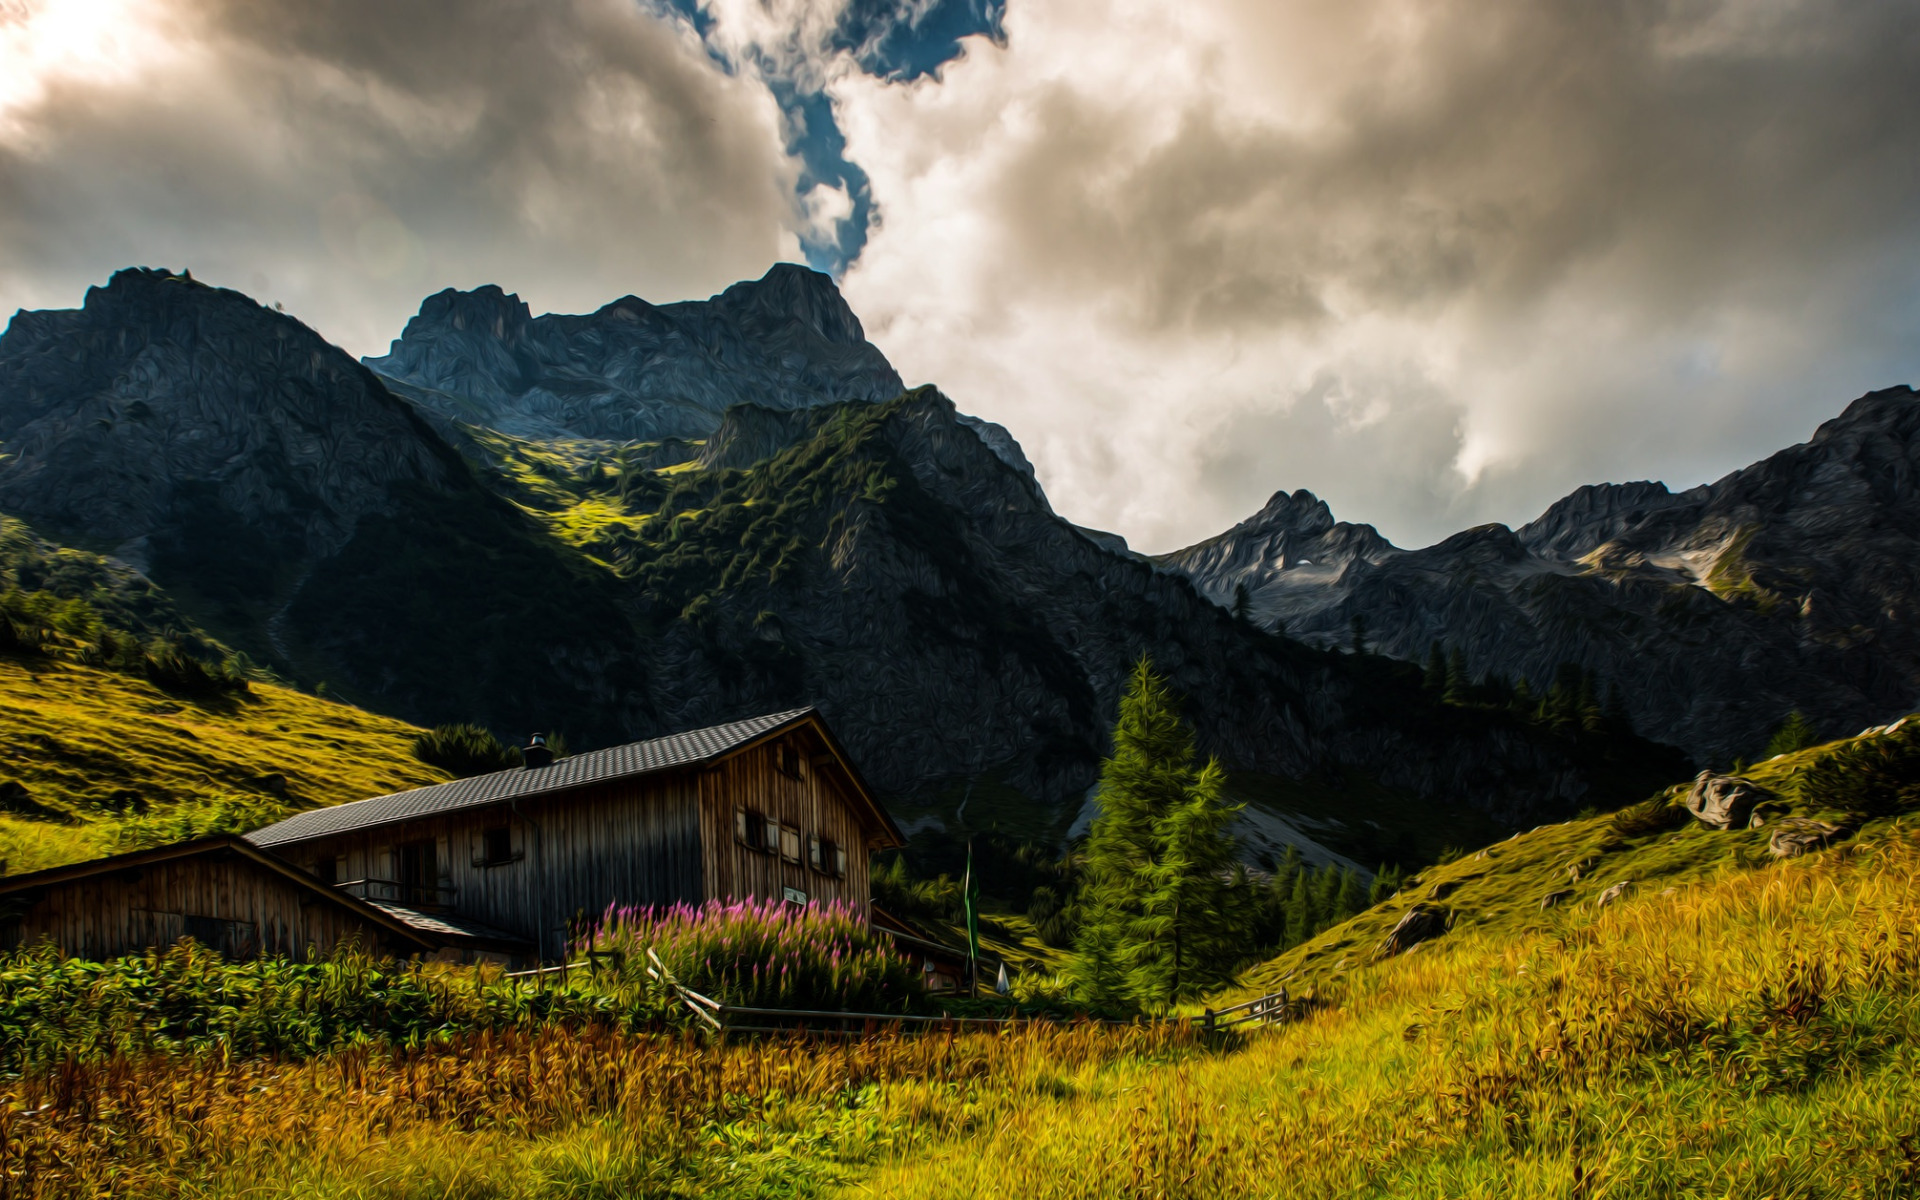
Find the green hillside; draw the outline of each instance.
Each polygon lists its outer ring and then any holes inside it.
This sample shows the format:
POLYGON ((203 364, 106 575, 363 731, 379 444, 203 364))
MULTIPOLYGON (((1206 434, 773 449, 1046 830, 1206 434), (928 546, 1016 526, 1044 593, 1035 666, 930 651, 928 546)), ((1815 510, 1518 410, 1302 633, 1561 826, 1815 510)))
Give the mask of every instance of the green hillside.
POLYGON ((41 656, 0 658, 0 858, 14 874, 124 849, 129 839, 163 840, 196 832, 217 810, 263 819, 281 810, 337 803, 443 780, 448 775, 412 757, 413 726, 278 686, 253 682, 245 692, 195 698, 164 690, 144 677, 41 656))
POLYGON ((1388 932, 1417 904, 1439 909, 1451 923, 1448 939, 1474 934, 1511 940, 1553 934, 1588 918, 1608 891, 1620 889, 1609 902, 1674 892, 1774 862, 1768 843, 1784 819, 1814 820, 1837 828, 1831 840, 1837 852, 1870 843, 1920 809, 1920 787, 1899 782, 1920 756, 1920 720, 1909 719, 1878 731, 1782 756, 1755 765, 1743 774, 1773 797, 1758 808, 1760 827, 1716 831, 1694 820, 1682 806, 1689 784, 1676 784, 1641 804, 1607 815, 1543 826, 1431 868, 1408 880, 1393 898, 1242 976, 1243 991, 1252 995, 1276 988, 1325 987, 1371 962, 1388 932), (1892 793, 1860 800, 1862 761, 1892 779, 1879 790, 1892 793))

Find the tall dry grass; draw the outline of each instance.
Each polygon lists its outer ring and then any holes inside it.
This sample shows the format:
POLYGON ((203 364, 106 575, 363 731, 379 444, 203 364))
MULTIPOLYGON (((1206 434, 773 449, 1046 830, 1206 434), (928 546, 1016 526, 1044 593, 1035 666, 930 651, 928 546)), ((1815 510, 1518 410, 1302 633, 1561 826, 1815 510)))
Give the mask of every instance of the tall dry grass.
POLYGON ((815 1168, 872 1157, 883 1147, 949 1139, 971 1129, 978 1093, 1014 1094, 1069 1070, 1130 1057, 1161 1060, 1189 1051, 1192 1036, 1176 1028, 1098 1029, 1034 1026, 992 1036, 886 1036, 827 1044, 779 1041, 714 1046, 691 1036, 624 1034, 602 1027, 480 1033, 409 1052, 356 1047, 305 1064, 211 1054, 67 1063, 56 1071, 19 1079, 0 1093, 0 1196, 464 1196, 758 1194, 769 1156, 784 1189, 821 1173, 792 1151, 828 1149, 815 1168), (876 1097, 895 1089, 884 1109, 876 1097))
POLYGON ((1404 958, 1348 972, 1301 1021, 1211 1053, 1176 1028, 1034 1027, 998 1035, 894 1037, 837 1045, 761 1042, 719 1047, 676 1036, 548 1029, 467 1035, 415 1050, 346 1050, 298 1064, 213 1056, 111 1060, 18 1079, 0 1097, 0 1195, 439 1197, 630 1196, 1008 1196, 1044 1198, 1377 1197, 1909 1197, 1920 1190, 1920 837, 1896 825, 1859 846, 1562 915, 1546 932, 1456 932, 1404 958))

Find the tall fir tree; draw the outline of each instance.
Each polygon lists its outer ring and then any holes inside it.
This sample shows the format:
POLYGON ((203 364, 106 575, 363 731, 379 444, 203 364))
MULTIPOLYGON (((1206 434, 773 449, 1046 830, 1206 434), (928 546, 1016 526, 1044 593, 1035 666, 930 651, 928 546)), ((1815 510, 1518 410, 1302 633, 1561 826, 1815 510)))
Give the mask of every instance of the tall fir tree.
POLYGON ((1787 754, 1810 748, 1821 743, 1821 739, 1816 728, 1803 712, 1795 708, 1783 721, 1771 736, 1762 757, 1769 758, 1782 754, 1787 754))
POLYGON ((1437 695, 1445 691, 1447 672, 1446 661, 1440 641, 1436 640, 1431 641, 1422 681, 1424 690, 1437 695))
POLYGON ((1158 1009, 1219 983, 1238 962, 1245 936, 1236 926, 1246 894, 1231 887, 1236 845, 1228 827, 1240 808, 1223 800, 1225 774, 1214 759, 1199 763, 1192 732, 1179 715, 1176 697, 1144 658, 1135 666, 1113 733, 1113 753, 1103 764, 1099 787, 1100 812, 1089 833, 1081 897, 1083 923, 1076 944, 1075 976, 1090 1001, 1158 1009))

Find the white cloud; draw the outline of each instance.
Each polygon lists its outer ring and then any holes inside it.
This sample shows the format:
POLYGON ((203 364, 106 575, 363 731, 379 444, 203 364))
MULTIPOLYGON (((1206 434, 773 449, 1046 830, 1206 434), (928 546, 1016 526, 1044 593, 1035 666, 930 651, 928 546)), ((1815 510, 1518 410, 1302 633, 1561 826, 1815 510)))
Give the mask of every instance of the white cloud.
POLYGON ((0 305, 65 308, 116 268, 133 264, 191 268, 198 276, 280 302, 355 353, 382 352, 424 296, 443 287, 501 283, 540 310, 584 311, 631 292, 665 299, 707 295, 799 253, 798 233, 833 212, 826 196, 802 211, 778 105, 754 76, 722 72, 685 24, 648 14, 625 0, 429 0, 404 6, 361 0, 319 5, 180 0, 122 4, 76 0, 17 0, 0 11, 0 305))
POLYGON ((1908 168, 1920 125, 1909 91, 1916 60, 1913 26, 1893 10, 1829 3, 1538 4, 1521 0, 1324 0, 1275 6, 1267 0, 1063 0, 1010 8, 1004 48, 978 41, 941 78, 902 87, 843 72, 830 84, 853 157, 869 174, 881 221, 845 286, 871 334, 911 381, 930 380, 1021 438, 1061 511, 1163 550, 1217 531, 1281 488, 1312 487, 1346 515, 1415 545, 1484 519, 1520 521, 1582 481, 1654 476, 1689 485, 1798 439, 1860 390, 1908 380, 1919 360, 1920 182, 1908 168))

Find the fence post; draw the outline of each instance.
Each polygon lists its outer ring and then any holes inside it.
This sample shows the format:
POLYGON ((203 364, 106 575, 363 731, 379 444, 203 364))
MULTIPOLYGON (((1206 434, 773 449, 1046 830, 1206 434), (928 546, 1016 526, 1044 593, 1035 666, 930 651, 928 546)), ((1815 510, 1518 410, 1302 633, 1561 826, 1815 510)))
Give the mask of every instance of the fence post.
POLYGON ((1214 1011, 1209 1007, 1204 1010, 1204 1029, 1209 1033, 1214 1032, 1215 1026, 1215 1016, 1214 1011))

